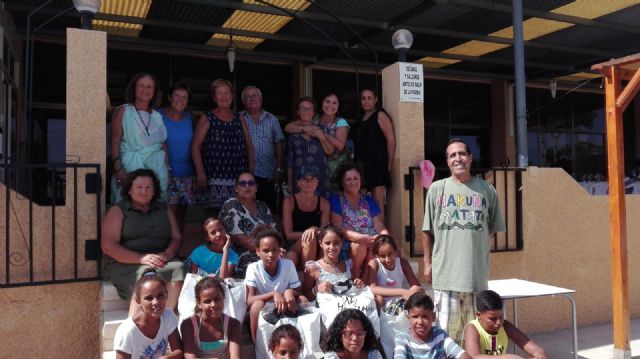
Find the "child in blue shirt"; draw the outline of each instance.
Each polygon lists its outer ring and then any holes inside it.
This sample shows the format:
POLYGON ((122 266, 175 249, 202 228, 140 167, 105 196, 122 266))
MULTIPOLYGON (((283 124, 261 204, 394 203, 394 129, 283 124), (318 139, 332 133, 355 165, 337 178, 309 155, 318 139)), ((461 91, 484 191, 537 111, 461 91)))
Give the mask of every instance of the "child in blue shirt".
POLYGON ((449 337, 445 331, 437 327, 432 326, 435 318, 433 302, 429 296, 423 293, 418 292, 411 295, 405 304, 405 308, 410 324, 410 333, 399 333, 395 340, 394 359, 412 359, 416 358, 425 359, 445 359, 449 358, 464 359, 472 359, 469 355, 449 337))
POLYGON ((193 250, 188 260, 190 264, 190 272, 203 275, 214 274, 221 278, 229 278, 238 262, 238 256, 231 246, 232 241, 221 221, 213 217, 205 220, 203 227, 207 235, 207 239, 208 243, 199 246, 193 250))

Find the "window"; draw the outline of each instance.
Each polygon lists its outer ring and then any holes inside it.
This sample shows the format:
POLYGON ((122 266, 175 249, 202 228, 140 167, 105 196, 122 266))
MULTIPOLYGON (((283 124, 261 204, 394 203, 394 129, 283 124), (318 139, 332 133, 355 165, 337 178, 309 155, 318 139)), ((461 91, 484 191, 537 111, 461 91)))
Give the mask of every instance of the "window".
POLYGON ((448 176, 449 172, 445 158, 446 145, 451 138, 459 138, 466 142, 473 156, 472 171, 478 171, 482 168, 489 168, 491 156, 490 149, 491 95, 490 85, 481 83, 469 83, 439 80, 425 79, 425 97, 424 105, 425 127, 425 158, 433 162, 436 167, 436 179, 448 176))
MULTIPOLYGON (((603 94, 573 92, 571 94, 553 99, 548 90, 527 88, 529 165, 547 167, 560 167, 579 181, 600 179, 607 176, 606 156, 604 98, 603 94)), ((635 140, 633 136, 628 136, 625 132, 633 132, 634 115, 633 108, 629 108, 624 114, 625 150, 625 158, 629 169, 635 159, 634 147, 635 140)))

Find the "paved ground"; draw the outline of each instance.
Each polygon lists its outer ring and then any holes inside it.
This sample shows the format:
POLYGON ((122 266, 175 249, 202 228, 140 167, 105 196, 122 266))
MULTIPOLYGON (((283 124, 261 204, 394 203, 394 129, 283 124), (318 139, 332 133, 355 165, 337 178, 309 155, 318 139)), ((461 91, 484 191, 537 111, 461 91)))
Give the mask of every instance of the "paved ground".
MULTIPOLYGON (((578 330, 578 353, 580 359, 606 359, 613 358, 613 330, 611 324, 606 324, 580 328, 578 330)), ((572 351, 572 331, 568 329, 539 335, 531 336, 535 341, 542 345, 548 355, 548 359, 568 359, 573 358, 572 351)), ((632 358, 636 359, 640 359, 640 319, 631 320, 631 348, 632 358)))

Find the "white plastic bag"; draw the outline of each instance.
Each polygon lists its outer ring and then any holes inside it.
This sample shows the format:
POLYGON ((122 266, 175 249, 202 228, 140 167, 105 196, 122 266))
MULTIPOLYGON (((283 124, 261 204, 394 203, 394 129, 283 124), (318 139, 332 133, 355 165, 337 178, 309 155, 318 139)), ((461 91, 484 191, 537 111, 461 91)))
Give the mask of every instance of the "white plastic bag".
MULTIPOLYGON (((225 284, 225 297, 224 314, 236 319, 242 324, 246 311, 246 288, 243 281, 238 282, 228 278, 224 280, 225 284)), ((179 323, 193 315, 195 311, 196 300, 195 295, 195 287, 198 281, 204 278, 196 274, 188 273, 185 278, 179 297, 177 307, 179 315, 179 323)))
POLYGON ((400 333, 408 333, 410 324, 405 312, 404 307, 405 300, 401 298, 397 298, 387 302, 380 312, 380 341, 387 358, 393 358, 395 345, 395 337, 400 333))
POLYGON ((274 303, 269 301, 261 311, 259 316, 255 347, 256 351, 256 359, 274 359, 268 349, 268 344, 274 330, 281 325, 286 324, 290 324, 296 327, 300 333, 303 343, 303 349, 299 357, 301 359, 315 359, 314 353, 321 352, 319 344, 321 328, 321 317, 318 309, 309 304, 298 304, 298 313, 304 313, 295 317, 280 316, 274 315, 274 303), (265 319, 266 316, 270 320, 265 319), (277 320, 274 325, 274 320, 277 320))
POLYGON ((345 309, 357 309, 363 312, 369 319, 374 329, 376 337, 380 337, 380 321, 377 310, 374 296, 369 287, 361 289, 352 286, 345 294, 317 293, 317 301, 321 314, 324 328, 329 328, 338 313, 345 309))
POLYGON ((195 295, 195 287, 197 283, 202 277, 196 274, 191 273, 187 273, 178 299, 177 308, 179 315, 179 324, 185 319, 193 315, 195 311, 195 306, 196 302, 195 295))
POLYGON ((233 318, 237 319, 242 325, 247 308, 246 299, 246 287, 243 281, 235 281, 230 278, 225 279, 226 286, 225 295, 225 300, 224 313, 233 318))

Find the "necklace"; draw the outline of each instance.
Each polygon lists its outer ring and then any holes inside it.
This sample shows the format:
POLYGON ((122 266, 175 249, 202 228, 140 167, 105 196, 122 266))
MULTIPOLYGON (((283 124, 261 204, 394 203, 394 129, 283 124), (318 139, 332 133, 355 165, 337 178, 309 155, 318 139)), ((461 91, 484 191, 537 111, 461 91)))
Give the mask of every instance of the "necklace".
POLYGON ((135 108, 139 118, 146 132, 147 136, 150 136, 149 128, 151 120, 151 115, 149 112, 149 118, 147 122, 145 123, 138 109, 134 106, 134 108, 135 108))
POLYGON ((340 262, 340 259, 338 259, 336 263, 332 263, 326 260, 324 256, 322 259, 322 261, 326 264, 332 266, 333 271, 334 273, 338 271, 339 270, 338 266, 340 262))

